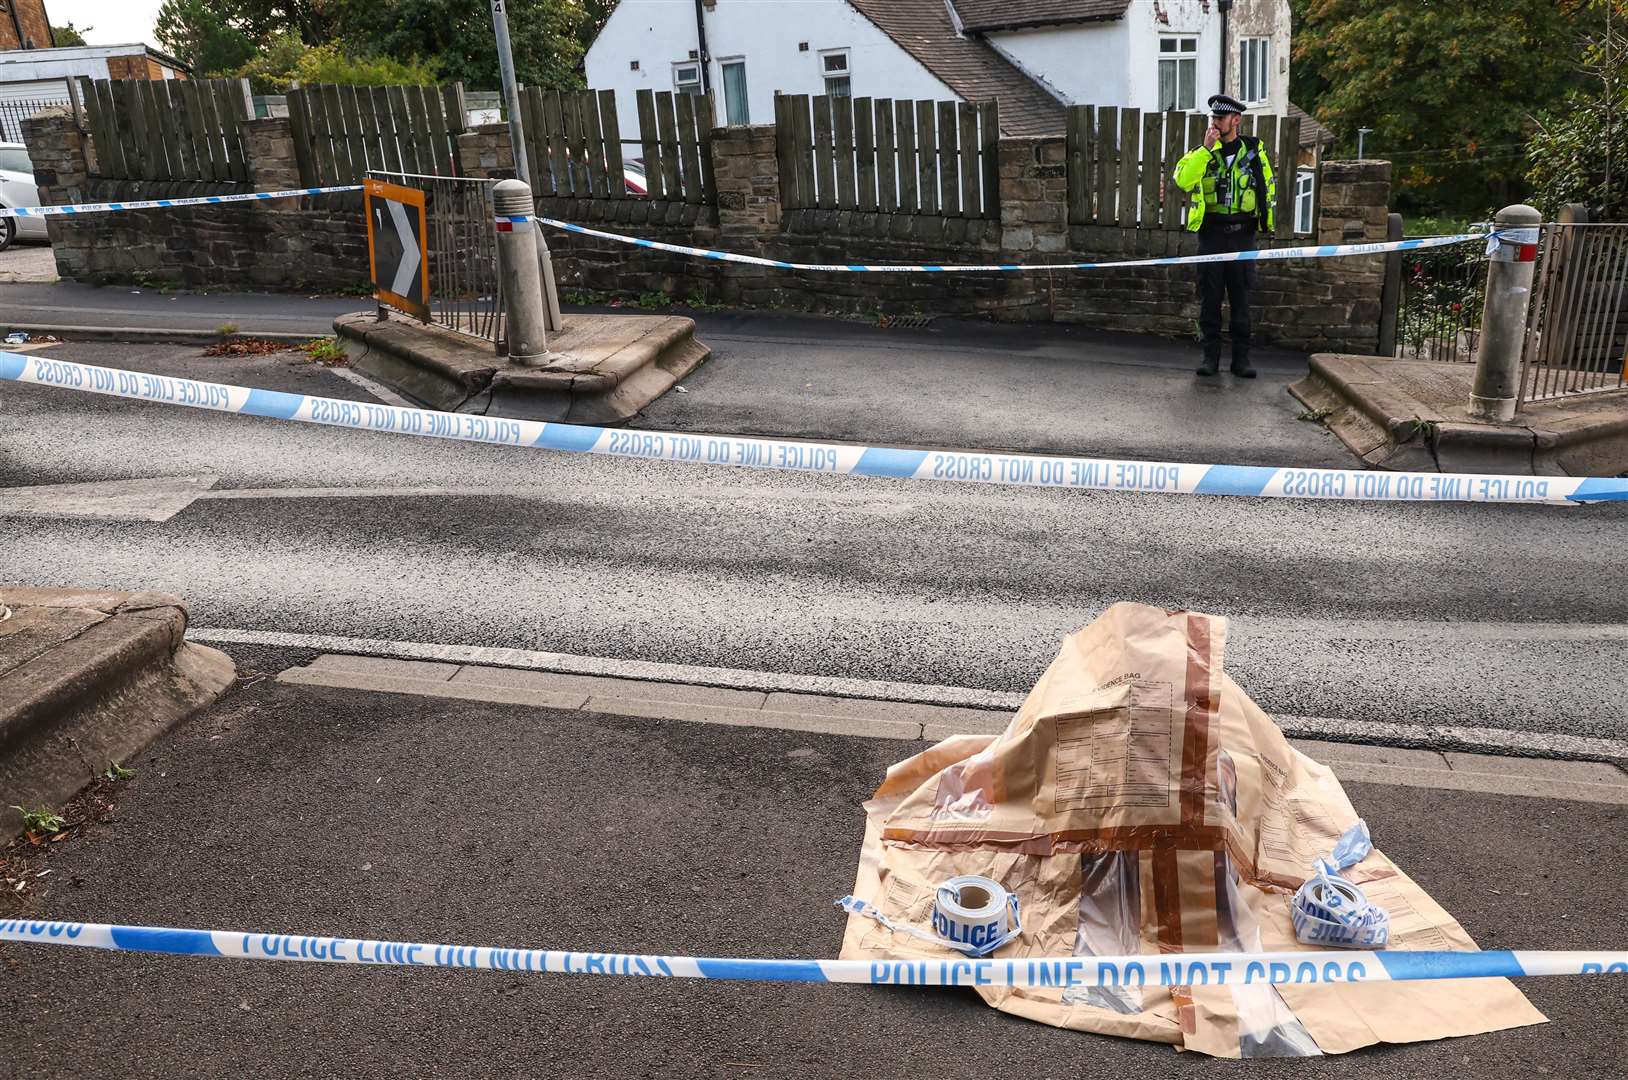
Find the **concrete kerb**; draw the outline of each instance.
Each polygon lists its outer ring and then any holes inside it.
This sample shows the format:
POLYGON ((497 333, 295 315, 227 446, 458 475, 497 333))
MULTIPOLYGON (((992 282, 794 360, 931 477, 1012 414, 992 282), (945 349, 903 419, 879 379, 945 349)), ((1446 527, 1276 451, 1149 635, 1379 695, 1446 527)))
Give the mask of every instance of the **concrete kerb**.
POLYGON ((498 355, 491 343, 438 327, 395 318, 379 321, 372 313, 362 312, 336 318, 333 326, 353 368, 429 407, 455 412, 481 412, 518 419, 594 424, 625 424, 708 358, 710 349, 694 338, 695 321, 682 316, 568 314, 559 330, 550 335, 548 362, 541 366, 519 366, 498 355))
POLYGON ((0 842, 20 832, 23 820, 13 806, 55 808, 65 803, 112 763, 126 761, 184 717, 215 700, 235 679, 235 666, 223 652, 185 641, 186 612, 181 600, 169 595, 0 587, 0 605, 11 608, 12 616, 0 624, 0 793, 0 842))
MULTIPOLYGON (((1011 710, 961 708, 874 699, 837 698, 818 694, 758 690, 342 654, 324 654, 281 672, 277 680, 287 684, 484 702, 667 721, 804 732, 854 738, 936 742, 958 734, 995 735, 1007 728, 1011 710)), ((1406 748, 1329 741, 1330 730, 1308 740, 1305 725, 1285 716, 1280 725, 1302 751, 1333 768, 1344 781, 1628 804, 1628 774, 1618 763, 1589 760, 1561 760, 1452 750, 1453 738, 1437 748, 1406 748)))
POLYGON ((1401 470, 1539 475, 1616 475, 1628 468, 1628 393, 1608 392, 1527 406, 1515 423, 1475 422, 1462 410, 1423 401, 1386 376, 1388 358, 1316 353, 1310 357, 1308 375, 1288 388, 1296 400, 1325 415, 1328 428, 1358 457, 1370 466, 1401 470))

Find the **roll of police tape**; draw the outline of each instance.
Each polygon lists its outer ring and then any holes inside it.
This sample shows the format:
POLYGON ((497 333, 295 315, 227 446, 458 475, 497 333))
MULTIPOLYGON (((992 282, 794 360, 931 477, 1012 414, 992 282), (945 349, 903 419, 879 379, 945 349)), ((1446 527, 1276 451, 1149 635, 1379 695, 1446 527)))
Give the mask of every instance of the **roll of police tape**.
POLYGON ((836 906, 848 912, 872 919, 894 932, 977 957, 987 956, 1022 933, 1018 898, 992 879, 971 875, 963 875, 946 880, 936 891, 930 932, 903 920, 893 918, 871 905, 850 895, 835 901, 836 906))
POLYGON ((963 875, 952 878, 940 885, 936 892, 932 928, 944 944, 973 956, 987 955, 1021 934, 1019 903, 1015 893, 1009 893, 997 882, 980 876, 963 875))
POLYGON ((1095 987, 1252 984, 1294 985, 1556 975, 1628 975, 1628 951, 1311 951, 1260 953, 1197 953, 1102 957, 951 958, 923 960, 839 960, 705 957, 503 948, 287 934, 52 921, 0 920, 0 941, 170 955, 424 968, 456 968, 549 974, 635 976, 886 985, 1095 987))
MULTIPOLYGON (((1367 243, 1256 249, 1213 254, 1095 262, 936 265, 924 264, 816 264, 792 262, 718 250, 667 243, 588 227, 539 215, 534 219, 553 228, 642 248, 726 262, 796 271, 878 273, 1002 273, 1154 267, 1249 261, 1266 261, 1361 256, 1452 246, 1473 241, 1488 240, 1489 233, 1471 233, 1367 243)), ((499 222, 526 220, 530 217, 498 218, 499 222)))
POLYGON ((39 207, 0 208, 0 218, 11 217, 15 218, 78 215, 160 208, 171 208, 283 199, 314 195, 361 191, 361 185, 335 186, 209 196, 98 203, 64 204, 39 207))
POLYGON ((1369 901, 1359 887, 1345 878, 1322 867, 1300 887, 1292 901, 1291 916, 1297 940, 1304 944, 1352 949, 1385 948, 1389 940, 1390 920, 1387 912, 1369 901))
POLYGON ((626 458, 821 474, 1096 491, 1367 501, 1514 503, 1563 505, 1628 499, 1628 478, 1540 477, 1218 465, 899 448, 597 427, 450 413, 242 387, 0 351, 0 379, 152 402, 275 419, 387 433, 626 458))

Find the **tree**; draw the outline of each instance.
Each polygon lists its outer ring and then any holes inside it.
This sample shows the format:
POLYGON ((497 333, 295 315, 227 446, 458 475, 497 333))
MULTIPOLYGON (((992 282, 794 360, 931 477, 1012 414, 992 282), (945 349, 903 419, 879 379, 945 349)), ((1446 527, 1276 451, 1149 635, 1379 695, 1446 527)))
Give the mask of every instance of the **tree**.
POLYGON ((63 26, 51 26, 51 33, 52 39, 56 47, 81 46, 86 44, 83 34, 92 31, 94 27, 79 28, 71 21, 63 26))
POLYGON ((201 76, 229 74, 245 64, 278 35, 291 35, 308 45, 321 45, 333 40, 337 30, 336 19, 344 0, 164 0, 158 15, 156 33, 159 42, 201 76))
MULTIPOLYGON (((341 38, 348 50, 358 55, 420 57, 435 66, 445 80, 460 80, 473 87, 494 88, 500 85, 489 0, 399 0, 384 6, 373 0, 335 0, 341 38)), ((588 15, 578 0, 509 0, 507 11, 517 78, 524 84, 556 88, 581 87, 579 68, 586 47, 579 35, 588 15)))
POLYGON ((1628 27, 1628 2, 1611 0, 1616 5, 1610 33, 1588 34, 1582 42, 1579 71, 1584 77, 1558 108, 1543 111, 1537 118, 1535 133, 1527 148, 1529 161, 1527 176, 1532 188, 1531 201, 1550 219, 1566 203, 1584 203, 1598 220, 1621 221, 1628 212, 1628 100, 1628 42, 1621 36, 1628 27))
POLYGON ((1574 54, 1575 20, 1588 6, 1588 0, 1503 0, 1497 5, 1478 0, 1293 0, 1298 17, 1294 41, 1293 97, 1336 132, 1342 152, 1354 151, 1358 126, 1374 129, 1366 145, 1377 156, 1394 159, 1403 208, 1473 210, 1508 201, 1523 185, 1523 148, 1535 112, 1556 102, 1575 78, 1567 62, 1574 54))
POLYGON ((256 54, 260 41, 234 19, 235 3, 206 0, 165 0, 158 15, 154 36, 165 49, 190 67, 195 77, 211 77, 229 74, 248 62, 256 54))

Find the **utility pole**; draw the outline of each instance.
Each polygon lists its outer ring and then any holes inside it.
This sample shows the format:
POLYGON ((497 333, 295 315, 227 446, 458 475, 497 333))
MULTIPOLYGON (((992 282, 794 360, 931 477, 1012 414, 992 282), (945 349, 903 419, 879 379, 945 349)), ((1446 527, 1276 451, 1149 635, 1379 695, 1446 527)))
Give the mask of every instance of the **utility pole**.
MULTIPOLYGON (((525 143, 520 102, 504 0, 490 0, 505 105, 508 112, 512 149, 518 178, 533 191, 525 143)), ((547 315, 547 330, 560 330, 560 311, 551 259, 542 233, 539 228, 536 232, 536 243, 547 315)))
POLYGON ((1359 142, 1357 159, 1360 161, 1364 159, 1365 136, 1373 132, 1374 128, 1360 127, 1358 130, 1359 142))

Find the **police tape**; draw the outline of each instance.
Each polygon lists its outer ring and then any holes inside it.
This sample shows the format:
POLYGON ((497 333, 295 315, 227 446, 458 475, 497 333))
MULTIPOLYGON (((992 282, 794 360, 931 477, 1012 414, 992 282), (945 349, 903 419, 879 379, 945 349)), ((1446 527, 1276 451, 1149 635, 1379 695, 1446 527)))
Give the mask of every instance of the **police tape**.
POLYGON ((851 895, 838 899, 834 905, 850 913, 873 919, 895 933, 913 937, 977 957, 988 955, 1020 935, 1022 927, 1018 897, 991 879, 973 875, 962 875, 945 880, 936 890, 931 932, 889 916, 879 909, 851 895))
MULTIPOLYGON (((919 265, 897 264, 820 264, 796 263, 716 250, 661 242, 595 229, 539 215, 534 219, 557 229, 654 250, 735 263, 788 270, 827 272, 899 273, 963 273, 1109 269, 1372 255, 1450 246, 1475 241, 1497 242, 1496 234, 1461 234, 1382 242, 1259 249, 1214 254, 1096 262, 1013 264, 919 265)), ((512 224, 533 219, 529 216, 499 217, 496 222, 512 224)))
POLYGON ((1384 948, 1389 941, 1390 925, 1388 912, 1369 901, 1360 888, 1339 872, 1359 863, 1374 849, 1366 821, 1359 818, 1338 840, 1329 856, 1316 858, 1312 874, 1296 892, 1291 903, 1291 920, 1298 941, 1306 945, 1348 948, 1384 948))
POLYGON ((1628 951, 1370 951, 1222 952, 1113 957, 929 958, 874 960, 723 958, 469 946, 323 936, 52 921, 0 920, 0 941, 171 955, 401 967, 477 969, 544 974, 597 975, 877 985, 1079 987, 1231 985, 1248 984, 1305 985, 1501 977, 1628 974, 1628 951))
POLYGON ((100 203, 63 204, 39 207, 0 208, 0 218, 40 217, 88 214, 158 208, 168 208, 283 199, 312 195, 361 191, 361 185, 344 185, 265 192, 255 192, 195 197, 100 203))
POLYGON ((921 450, 759 438, 616 429, 424 410, 235 386, 0 351, 0 379, 207 410, 397 434, 627 458, 810 473, 1098 491, 1374 501, 1567 504, 1628 499, 1628 478, 1539 477, 1480 474, 1381 472, 1336 469, 1178 463, 948 450, 921 450))

